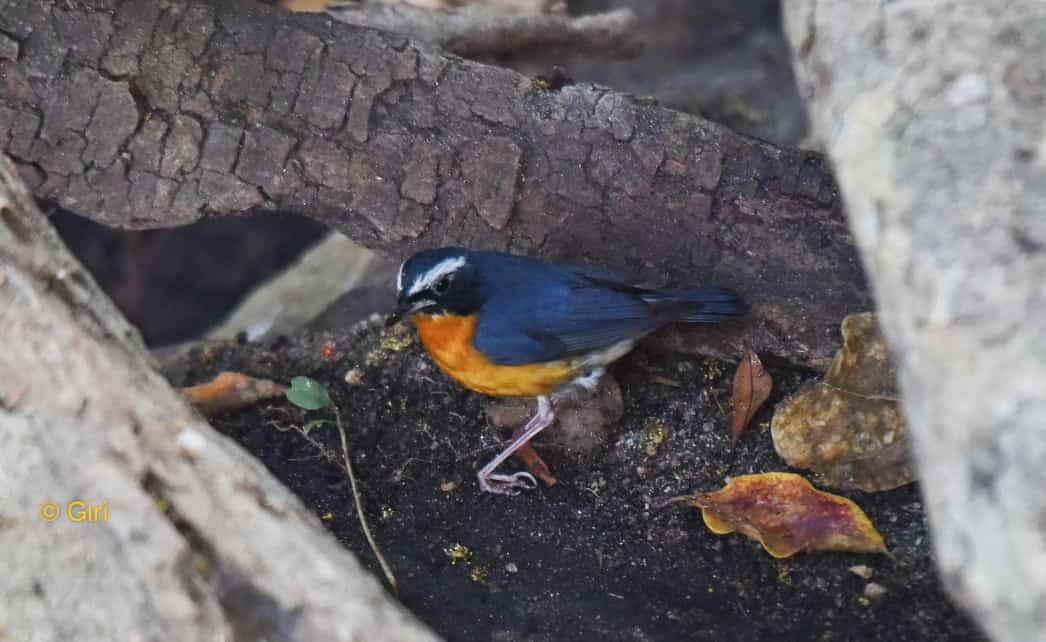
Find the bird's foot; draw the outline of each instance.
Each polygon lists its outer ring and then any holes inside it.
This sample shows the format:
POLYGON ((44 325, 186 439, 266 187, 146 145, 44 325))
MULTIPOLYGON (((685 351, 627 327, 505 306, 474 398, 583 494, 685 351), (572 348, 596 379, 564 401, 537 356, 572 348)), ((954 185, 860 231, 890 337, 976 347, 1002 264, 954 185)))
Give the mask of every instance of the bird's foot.
POLYGON ((494 473, 498 466, 527 443, 538 433, 552 423, 555 417, 554 411, 548 396, 539 396, 538 401, 538 413, 531 419, 518 436, 493 459, 480 470, 477 476, 481 490, 489 493, 505 495, 516 495, 522 490, 531 490, 537 487, 537 480, 528 472, 519 472, 511 474, 498 474, 494 473))
POLYGON ((489 473, 484 475, 482 470, 478 475, 479 484, 482 491, 494 494, 505 495, 517 495, 523 490, 534 490, 538 485, 537 480, 528 472, 519 472, 511 474, 503 474, 489 473))

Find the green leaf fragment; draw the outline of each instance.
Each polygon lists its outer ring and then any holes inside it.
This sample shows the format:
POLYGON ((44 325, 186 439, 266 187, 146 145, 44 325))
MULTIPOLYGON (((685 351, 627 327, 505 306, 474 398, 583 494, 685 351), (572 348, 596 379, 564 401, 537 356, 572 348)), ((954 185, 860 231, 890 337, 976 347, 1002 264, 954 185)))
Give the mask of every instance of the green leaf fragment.
POLYGON ((306 410, 316 410, 324 408, 330 405, 331 401, 327 391, 322 384, 308 377, 299 376, 292 379, 291 386, 285 394, 287 399, 295 405, 306 410))

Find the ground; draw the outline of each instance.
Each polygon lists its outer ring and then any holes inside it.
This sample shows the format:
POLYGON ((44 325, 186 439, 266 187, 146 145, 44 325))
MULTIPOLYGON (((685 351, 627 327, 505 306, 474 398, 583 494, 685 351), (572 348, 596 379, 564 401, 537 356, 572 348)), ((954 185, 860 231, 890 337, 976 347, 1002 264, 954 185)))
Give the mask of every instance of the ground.
MULTIPOLYGON (((197 350, 171 374, 176 385, 198 383, 227 368, 284 382, 301 374, 326 384, 344 417, 369 519, 399 580, 402 603, 449 640, 892 640, 983 640, 943 595, 933 568, 921 500, 916 485, 880 494, 849 493, 883 534, 892 556, 810 552, 780 562, 742 535, 716 536, 704 527, 698 511, 680 505, 655 508, 658 499, 720 487, 729 475, 787 469, 774 453, 767 427, 773 406, 814 374, 770 368, 777 384, 774 395, 735 449, 729 437, 730 364, 641 348, 611 369, 622 388, 625 411, 604 445, 582 455, 548 443, 555 433, 538 440, 538 448, 560 482, 513 498, 480 494, 474 474, 508 435, 492 426, 482 410, 488 399, 464 390, 441 374, 408 332, 390 335, 377 322, 347 331, 314 331, 262 345, 225 344, 197 350), (887 594, 872 602, 861 598, 866 581, 847 569, 859 563, 871 567, 887 594), (361 383, 345 384, 346 371, 361 368, 361 383), (651 437, 663 428, 664 441, 654 449, 651 437)), ((325 526, 375 573, 381 573, 361 534, 344 471, 290 427, 324 414, 301 412, 280 399, 212 419, 214 426, 258 457, 322 519, 325 526)), ((333 453, 341 452, 336 430, 320 427, 309 434, 333 453)))

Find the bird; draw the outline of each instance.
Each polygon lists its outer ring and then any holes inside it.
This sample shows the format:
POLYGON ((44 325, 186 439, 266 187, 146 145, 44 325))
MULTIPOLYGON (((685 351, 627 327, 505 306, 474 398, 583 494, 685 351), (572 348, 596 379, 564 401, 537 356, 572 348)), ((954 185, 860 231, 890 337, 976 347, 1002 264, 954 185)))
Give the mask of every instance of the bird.
POLYGON ((515 438, 476 474, 482 492, 513 495, 538 485, 528 472, 497 473, 495 469, 555 420, 555 398, 578 387, 594 390, 609 365, 627 354, 640 339, 668 323, 714 323, 745 314, 746 306, 733 291, 717 287, 690 289, 644 287, 618 273, 596 268, 555 263, 519 255, 454 247, 423 249, 403 262, 396 277, 397 302, 385 325, 390 326, 410 316, 425 349, 441 370, 468 389, 495 397, 537 397, 537 411, 515 438))

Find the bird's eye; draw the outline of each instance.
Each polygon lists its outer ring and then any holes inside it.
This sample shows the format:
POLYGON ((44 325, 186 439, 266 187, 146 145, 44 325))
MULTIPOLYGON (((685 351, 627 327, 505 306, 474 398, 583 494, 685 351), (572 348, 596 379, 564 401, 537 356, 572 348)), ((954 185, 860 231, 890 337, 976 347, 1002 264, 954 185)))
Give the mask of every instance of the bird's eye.
POLYGON ((445 276, 438 280, 433 287, 434 291, 438 294, 443 294, 449 289, 450 281, 449 277, 445 276))

